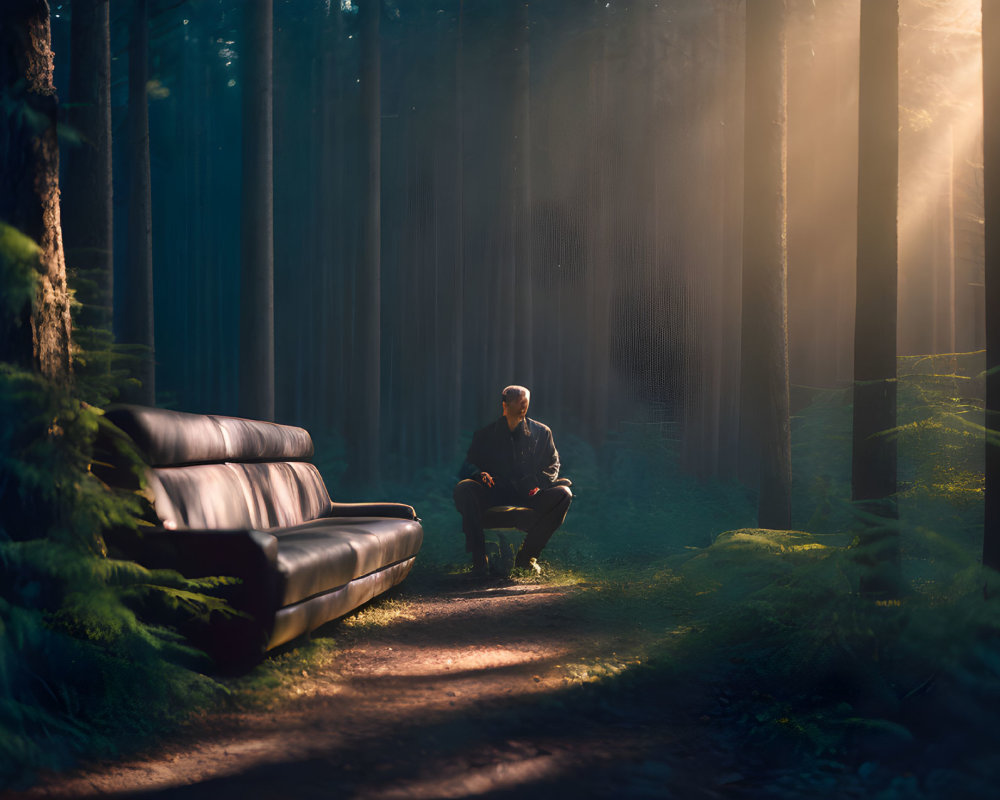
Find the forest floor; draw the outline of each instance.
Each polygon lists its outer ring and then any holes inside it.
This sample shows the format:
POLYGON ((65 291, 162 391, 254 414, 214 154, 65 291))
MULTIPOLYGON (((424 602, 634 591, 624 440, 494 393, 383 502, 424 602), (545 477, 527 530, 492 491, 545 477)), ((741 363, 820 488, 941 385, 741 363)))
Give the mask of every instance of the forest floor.
POLYGON ((646 657, 643 625, 636 617, 585 613, 597 593, 585 585, 538 579, 470 579, 466 574, 426 576, 315 634, 311 642, 271 656, 250 675, 229 682, 231 697, 214 710, 201 712, 141 751, 41 778, 30 790, 10 796, 29 798, 83 797, 244 798, 673 797, 677 798, 867 796, 864 779, 848 767, 826 762, 807 769, 766 767, 724 735, 719 698, 703 687, 621 680, 646 657))

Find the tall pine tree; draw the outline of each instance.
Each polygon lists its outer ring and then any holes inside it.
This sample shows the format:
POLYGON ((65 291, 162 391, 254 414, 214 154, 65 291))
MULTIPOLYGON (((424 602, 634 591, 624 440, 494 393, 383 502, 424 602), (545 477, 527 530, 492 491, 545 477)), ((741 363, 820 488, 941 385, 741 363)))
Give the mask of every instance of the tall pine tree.
POLYGON ((242 121, 242 168, 240 334, 239 407, 241 415, 273 421, 275 412, 273 274, 274 254, 273 107, 273 0, 256 0, 244 6, 248 48, 244 59, 242 121))
POLYGON ((59 160, 56 127, 57 115, 48 3, 43 0, 5 0, 0 6, 0 96, 5 97, 0 112, 0 299, 0 360, 37 370, 54 379, 67 379, 71 371, 71 334, 70 305, 60 223, 58 170, 59 160))
POLYGON ((896 426, 897 221, 898 167, 898 3, 894 0, 861 4, 859 117, 857 303, 855 324, 852 498, 867 513, 861 552, 869 568, 862 589, 873 594, 895 594, 898 582, 899 548, 896 504, 896 439, 885 434, 896 426))
MULTIPOLYGON (((110 335, 113 297, 112 198, 112 152, 110 78, 111 55, 110 50, 109 0, 72 0, 69 102, 66 121, 80 142, 68 150, 63 191, 63 231, 69 268, 77 277, 77 300, 82 304, 75 321, 76 325, 101 329, 110 335)), ((105 361, 99 368, 106 370, 110 365, 105 361)))
POLYGON ((155 404, 155 354, 153 288, 151 188, 147 86, 148 82, 148 0, 133 0, 129 35, 128 112, 128 158, 129 166, 127 256, 122 320, 121 341, 128 344, 139 345, 142 349, 134 375, 139 381, 139 387, 129 392, 128 399, 150 405, 155 404))
POLYGON ((355 407, 361 424, 352 430, 352 456, 357 467, 360 480, 368 484, 377 484, 379 477, 381 382, 381 79, 380 29, 381 0, 363 0, 360 10, 362 34, 361 93, 362 113, 365 136, 365 161, 362 256, 357 283, 358 356, 355 407))
POLYGON ((791 526, 791 465, 787 328, 786 149, 785 0, 748 0, 746 28, 745 162, 743 241, 743 273, 740 456, 743 478, 759 487, 758 524, 764 528, 787 529, 791 526))

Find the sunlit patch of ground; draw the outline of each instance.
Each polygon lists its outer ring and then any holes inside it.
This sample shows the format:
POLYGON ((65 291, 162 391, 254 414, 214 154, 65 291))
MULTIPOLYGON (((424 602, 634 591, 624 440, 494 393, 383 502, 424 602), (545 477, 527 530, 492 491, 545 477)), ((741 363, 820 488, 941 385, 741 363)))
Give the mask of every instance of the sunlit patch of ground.
POLYGON ((462 797, 555 781, 582 768, 640 757, 649 733, 626 726, 596 734, 577 724, 569 738, 551 727, 565 711, 559 699, 568 689, 613 678, 641 662, 641 656, 629 643, 639 641, 629 620, 622 620, 616 629, 583 619, 574 603, 579 587, 524 581, 471 582, 455 579, 446 589, 381 601, 357 612, 349 620, 320 632, 309 645, 274 655, 247 678, 234 681, 232 710, 200 715, 180 734, 153 751, 112 764, 97 765, 38 786, 27 797, 83 797, 153 791, 169 796, 234 796, 251 782, 259 789, 287 772, 291 796, 312 796, 301 780, 340 786, 347 797, 462 797), (250 777, 265 772, 264 783, 250 777))

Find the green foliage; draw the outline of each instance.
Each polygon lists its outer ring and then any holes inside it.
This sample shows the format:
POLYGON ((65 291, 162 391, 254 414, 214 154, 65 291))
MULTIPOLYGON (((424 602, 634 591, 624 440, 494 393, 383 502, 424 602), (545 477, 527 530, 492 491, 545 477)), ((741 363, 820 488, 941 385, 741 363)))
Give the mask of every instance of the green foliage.
POLYGON ((792 419, 793 505, 793 524, 816 534, 850 530, 854 522, 854 516, 849 504, 851 493, 851 440, 852 420, 851 389, 815 391, 807 408, 792 419))
POLYGON ((138 381, 130 376, 138 372, 138 368, 149 349, 139 345, 124 345, 114 342, 110 329, 73 324, 74 348, 73 354, 74 374, 74 393, 80 400, 97 407, 103 407, 120 397, 126 389, 138 386, 138 381))
MULTIPOLYGON (((981 545, 983 483, 984 353, 980 352, 899 358, 896 428, 883 434, 898 439, 898 504, 904 556, 934 558, 926 547, 956 546, 977 550, 981 545)), ((814 391, 811 403, 793 419, 793 516, 796 526, 817 533, 855 530, 861 512, 850 503, 852 405, 850 389, 814 391)))
MULTIPOLYGON (((916 754, 971 731, 993 729, 999 720, 995 705, 954 704, 958 696, 987 698, 997 694, 1000 659, 1000 603, 982 601, 983 574, 969 553, 945 563, 902 601, 874 603, 857 593, 858 567, 851 550, 835 537, 795 532, 744 530, 724 534, 711 546, 678 564, 673 596, 688 598, 687 632, 667 649, 683 679, 710 680, 720 700, 713 713, 729 728, 729 734, 763 746, 780 745, 815 756, 860 754, 864 758, 888 758, 901 751, 916 754)), ((961 756, 974 771, 987 754, 971 734, 961 756)))
POLYGON ((39 263, 40 247, 34 241, 6 223, 0 221, 0 286, 3 290, 0 294, 0 316, 17 322, 24 308, 33 302, 38 276, 37 268, 39 263))
POLYGON ((904 547, 911 557, 934 560, 941 547, 959 547, 978 554, 982 546, 982 506, 984 495, 984 351, 973 353, 901 358, 899 362, 899 427, 893 432, 899 443, 900 518, 909 537, 904 536, 904 547))
POLYGON ((66 388, 52 385, 39 376, 0 363, 0 527, 0 783, 12 782, 38 766, 63 766, 77 753, 110 753, 118 742, 159 729, 183 710, 217 692, 216 684, 185 666, 200 658, 172 630, 143 623, 132 610, 138 605, 155 601, 189 615, 224 609, 222 601, 208 595, 221 580, 189 581, 174 573, 147 570, 134 563, 108 559, 101 533, 107 529, 141 525, 145 507, 141 495, 111 490, 91 470, 95 438, 109 424, 98 409, 74 399, 66 388))
POLYGON ((856 536, 866 515, 850 503, 850 391, 819 392, 793 422, 796 516, 811 532, 781 532, 746 529, 721 534, 712 545, 673 559, 658 601, 677 609, 676 636, 661 638, 657 651, 660 661, 673 663, 672 679, 708 682, 716 702, 709 712, 729 746, 759 745, 760 751, 798 758, 834 758, 876 765, 902 762, 935 780, 947 772, 958 785, 980 785, 996 767, 988 742, 1000 720, 996 701, 1000 688, 1000 602, 984 599, 983 586, 1000 579, 980 566, 982 511, 982 353, 900 359, 898 427, 884 433, 898 438, 900 468, 899 521, 890 526, 901 542, 904 591, 899 600, 877 602, 858 593, 861 574, 872 555, 856 536))

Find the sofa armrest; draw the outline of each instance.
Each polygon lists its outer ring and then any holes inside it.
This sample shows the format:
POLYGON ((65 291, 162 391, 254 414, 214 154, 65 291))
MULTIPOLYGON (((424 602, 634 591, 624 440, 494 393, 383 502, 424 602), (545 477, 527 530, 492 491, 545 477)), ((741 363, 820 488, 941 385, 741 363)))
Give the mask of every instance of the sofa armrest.
POLYGON ((388 502, 350 503, 332 502, 329 517, 386 517, 413 520, 418 519, 414 507, 405 504, 388 502))
POLYGON ((278 539, 272 534, 250 529, 223 530, 169 529, 151 527, 110 533, 105 538, 109 545, 147 568, 173 570, 188 578, 221 576, 238 578, 238 583, 222 587, 218 594, 241 616, 210 620, 168 620, 166 624, 176 624, 195 646, 207 652, 220 669, 240 671, 253 662, 263 653, 273 627, 278 604, 277 577, 278 539))
POLYGON ((106 536, 107 543, 125 556, 148 568, 173 570, 188 578, 200 578, 218 576, 238 578, 239 583, 225 588, 222 594, 234 609, 248 614, 267 628, 277 606, 277 538, 271 534, 249 529, 225 530, 169 530, 162 528, 141 528, 135 531, 120 532, 106 536))
POLYGON ((212 529, 208 530, 188 529, 170 530, 158 527, 144 527, 133 531, 112 533, 108 538, 108 543, 121 550, 130 558, 150 568, 174 569, 188 577, 203 577, 211 575, 230 575, 243 578, 260 571, 270 572, 276 564, 278 548, 276 537, 269 533, 248 529, 212 529))

